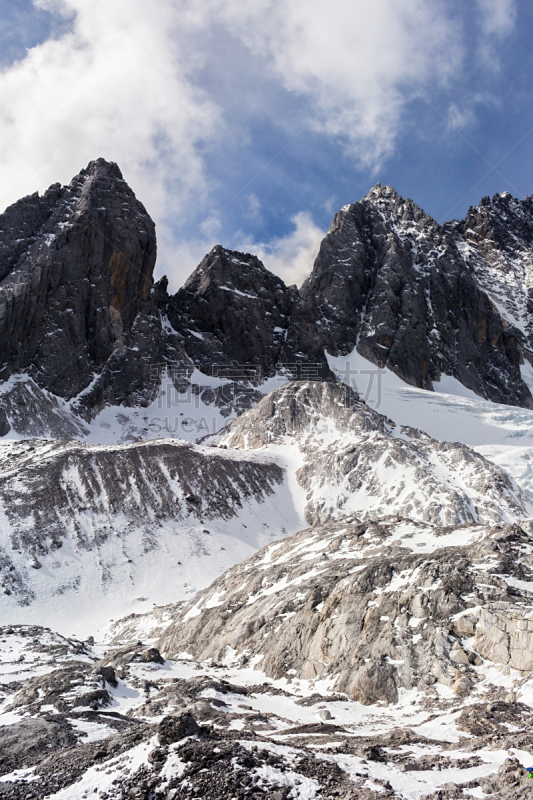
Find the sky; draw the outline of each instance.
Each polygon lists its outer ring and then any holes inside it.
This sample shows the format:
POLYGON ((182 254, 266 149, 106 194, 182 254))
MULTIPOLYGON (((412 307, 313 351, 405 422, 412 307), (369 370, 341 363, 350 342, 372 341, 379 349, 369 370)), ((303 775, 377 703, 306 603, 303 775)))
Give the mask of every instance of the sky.
POLYGON ((255 253, 288 283, 301 283, 312 267, 320 242, 338 208, 362 198, 376 182, 393 185, 402 196, 410 198, 440 222, 462 216, 484 196, 507 190, 520 199, 533 193, 533 4, 523 0, 305 0, 86 0, 0 0, 0 209, 57 181, 67 184, 90 160, 100 157, 115 161, 157 225, 158 241, 157 277, 167 274, 175 291, 214 244, 255 253))

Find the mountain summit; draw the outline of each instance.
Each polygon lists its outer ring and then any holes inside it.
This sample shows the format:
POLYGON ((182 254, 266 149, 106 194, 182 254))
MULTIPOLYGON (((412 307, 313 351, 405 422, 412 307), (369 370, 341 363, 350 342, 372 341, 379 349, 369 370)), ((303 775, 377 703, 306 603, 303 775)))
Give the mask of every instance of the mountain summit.
POLYGON ((155 225, 124 180, 117 165, 98 158, 66 186, 54 185, 44 194, 23 198, 0 215, 0 332, 0 435, 12 429, 23 435, 79 436, 106 407, 147 408, 164 390, 160 376, 169 370, 177 392, 190 387, 192 374, 205 376, 191 390, 218 414, 232 414, 260 398, 264 382, 279 376, 298 378, 314 375, 332 381, 327 356, 361 357, 391 370, 408 385, 430 390, 438 386, 443 376, 450 376, 481 397, 499 403, 532 408, 533 398, 524 377, 533 358, 533 329, 530 317, 533 258, 533 199, 519 201, 507 193, 484 199, 462 220, 439 225, 411 200, 402 198, 392 187, 376 184, 364 199, 340 209, 322 242, 311 273, 299 291, 268 271, 256 256, 215 246, 175 295, 167 295, 168 281, 152 282, 156 250, 155 225), (257 392, 237 401, 223 397, 219 375, 257 392), (31 406, 32 416, 20 411, 31 406))
MULTIPOLYGON (((528 355, 529 343, 524 330, 516 326, 518 315, 509 314, 491 299, 503 281, 496 274, 491 283, 492 262, 498 262, 503 244, 526 263, 531 260, 533 252, 528 236, 515 240, 493 237, 493 230, 486 226, 490 244, 479 234, 476 243, 473 236, 466 242, 464 235, 471 228, 450 223, 440 226, 409 199, 405 200, 391 188, 377 184, 364 199, 339 211, 322 243, 311 274, 302 287, 301 294, 316 312, 325 346, 331 354, 348 355, 354 348, 371 362, 388 367, 407 383, 430 390, 442 375, 450 375, 480 396, 497 402, 533 407, 531 394, 521 375, 520 365, 528 355), (489 251, 491 263, 483 256, 489 251)), ((505 228, 503 207, 498 225, 505 228)))
POLYGON ((0 374, 4 380, 16 372, 27 370, 43 387, 62 397, 71 398, 85 389, 130 329, 136 316, 149 300, 156 255, 155 225, 124 180, 117 165, 99 159, 92 162, 64 188, 55 183, 41 198, 37 193, 21 200, 6 210, 0 217, 0 317, 2 334, 0 338, 0 374))

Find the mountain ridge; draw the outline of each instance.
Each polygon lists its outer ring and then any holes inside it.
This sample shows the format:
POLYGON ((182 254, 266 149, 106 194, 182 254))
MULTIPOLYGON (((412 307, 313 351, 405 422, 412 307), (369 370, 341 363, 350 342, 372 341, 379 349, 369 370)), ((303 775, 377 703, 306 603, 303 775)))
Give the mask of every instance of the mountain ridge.
POLYGON ((477 286, 476 271, 464 259, 462 249, 465 243, 458 225, 447 223, 440 226, 409 199, 404 200, 394 189, 377 184, 363 200, 344 207, 337 213, 323 242, 311 273, 300 292, 312 305, 321 321, 326 349, 333 355, 347 355, 354 349, 373 363, 388 367, 409 384, 428 389, 444 374, 451 375, 477 394, 493 401, 531 407, 531 394, 520 373, 520 364, 530 352, 523 333, 499 312, 485 290, 477 286))
POLYGON ((165 277, 154 283, 155 226, 114 165, 99 158, 67 185, 24 199, 0 216, 0 321, 5 327, 0 354, 0 587, 0 795, 8 800, 76 800, 99 794, 101 800, 259 800, 454 800, 485 796, 505 800, 532 797, 530 754, 533 695, 533 413, 528 385, 530 279, 533 233, 530 203, 502 194, 443 227, 391 187, 376 185, 365 198, 338 211, 302 291, 269 272, 256 256, 215 246, 174 296, 165 277))
POLYGON ((147 408, 162 388, 161 373, 170 369, 176 393, 195 389, 214 409, 242 410, 245 398, 274 376, 305 377, 305 370, 332 381, 326 354, 348 356, 355 350, 375 365, 388 367, 408 384, 431 390, 443 374, 452 376, 480 396, 504 404, 533 408, 533 398, 521 374, 533 357, 533 331, 528 320, 533 269, 533 209, 531 197, 520 202, 505 192, 470 209, 465 220, 438 224, 409 198, 404 200, 392 187, 376 184, 361 201, 345 206, 336 214, 310 274, 300 290, 287 286, 254 256, 215 246, 174 296, 167 295, 168 280, 152 281, 156 245, 154 227, 145 209, 127 187, 117 166, 100 158, 76 176, 67 188, 54 184, 41 198, 35 194, 12 205, 0 217, 0 321, 4 327, 4 350, 0 352, 2 376, 20 376, 1 404, 5 417, 1 430, 20 424, 12 410, 22 402, 20 375, 27 374, 35 382, 41 419, 51 416, 47 435, 57 436, 56 398, 66 399, 64 432, 81 430, 108 406, 147 408), (220 375, 237 384, 241 402, 222 400, 214 384, 220 375), (52 302, 32 290, 35 281, 50 281, 47 275, 56 274, 52 302), (196 367, 206 380, 194 389, 190 379, 196 367), (83 287, 92 283, 91 269, 101 275, 89 292, 83 287), (33 308, 30 327, 21 320, 33 308))

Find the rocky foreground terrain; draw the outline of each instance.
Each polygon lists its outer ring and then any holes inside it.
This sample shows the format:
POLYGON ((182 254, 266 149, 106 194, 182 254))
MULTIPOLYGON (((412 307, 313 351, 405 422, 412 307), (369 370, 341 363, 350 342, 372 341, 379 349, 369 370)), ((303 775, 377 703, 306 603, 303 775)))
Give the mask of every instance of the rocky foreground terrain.
POLYGON ((529 774, 533 713, 531 592, 533 588, 533 539, 520 525, 441 527, 395 519, 365 523, 351 518, 300 532, 286 541, 270 544, 250 560, 234 568, 188 603, 157 608, 147 615, 131 615, 110 628, 105 642, 71 640, 36 625, 2 627, 0 640, 2 687, 0 714, 0 796, 8 798, 275 798, 465 798, 470 797, 517 798, 533 794, 529 774))
POLYGON ((462 220, 438 225, 409 199, 378 183, 365 198, 338 211, 303 287, 287 286, 254 256, 215 246, 176 294, 169 294, 167 278, 153 282, 157 238, 150 215, 128 186, 117 165, 98 158, 70 182, 16 202, 0 218, 0 799, 272 800, 514 798, 533 797, 533 405, 533 329, 530 317, 533 253, 533 203, 504 194, 485 199, 462 220), (376 379, 374 405, 360 379, 376 379))

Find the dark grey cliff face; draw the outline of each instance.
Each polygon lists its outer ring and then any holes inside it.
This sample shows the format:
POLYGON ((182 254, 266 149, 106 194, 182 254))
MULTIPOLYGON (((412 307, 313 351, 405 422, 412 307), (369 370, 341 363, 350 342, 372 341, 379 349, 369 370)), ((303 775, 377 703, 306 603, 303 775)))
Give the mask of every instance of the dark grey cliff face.
POLYGON ((484 197, 479 206, 470 208, 465 220, 454 224, 465 239, 464 259, 474 271, 478 283, 513 326, 517 327, 523 334, 526 348, 533 351, 533 196, 520 201, 505 192, 491 198, 484 197))
POLYGON ((327 374, 327 365, 318 335, 315 318, 309 305, 301 299, 296 286, 287 287, 281 279, 267 270, 255 256, 225 249, 217 245, 203 260, 184 285, 168 302, 168 317, 174 328, 184 336, 184 347, 188 356, 209 375, 215 365, 248 364, 257 368, 258 377, 269 377, 285 365, 311 362, 323 365, 323 370, 327 374))
MULTIPOLYGON (((70 400, 67 416, 73 412, 88 421, 107 405, 148 406, 160 385, 154 365, 178 366, 182 392, 195 365, 208 377, 217 373, 258 387, 262 380, 281 372, 295 378, 332 378, 324 353, 347 355, 354 347, 373 363, 386 365, 408 383, 430 390, 443 374, 452 375, 483 398, 533 408, 533 399, 519 372, 524 357, 533 360, 533 211, 531 198, 521 202, 506 194, 486 199, 462 221, 440 226, 410 200, 403 200, 392 188, 376 186, 365 199, 340 210, 322 244, 312 273, 300 291, 269 272, 255 256, 214 247, 175 296, 168 297, 165 279, 154 286, 152 276, 156 254, 155 225, 124 180, 118 167, 101 159, 92 162, 67 186, 54 185, 43 195, 23 198, 0 215, 0 381, 27 372, 37 386, 33 390, 70 400)), ((0 419, 0 431, 24 430, 14 422, 25 390, 21 383, 4 386, 0 403, 7 417, 0 419)), ((261 399, 258 391, 246 394, 245 408, 261 399)), ((77 420, 59 426, 64 432, 78 428, 77 420)), ((234 403, 228 412, 243 410, 234 403)))
MULTIPOLYGON (((533 407, 532 397, 520 374, 523 333, 502 317, 478 279, 478 271, 465 257, 466 243, 462 233, 471 223, 439 225, 410 200, 404 200, 390 187, 378 185, 364 199, 338 212, 322 244, 312 272, 300 292, 318 316, 325 346, 333 355, 350 353, 355 348, 373 363, 386 365, 408 383, 430 390, 442 374, 454 376, 465 386, 480 395, 496 402, 533 407)), ((495 230, 506 228, 505 217, 501 212, 495 230)), ((527 221, 522 220, 522 227, 530 230, 527 221)), ((510 247, 510 231, 505 240, 510 247)), ((489 274, 484 283, 492 282, 489 274)))
POLYGON ((21 200, 9 208, 0 218, 0 377, 5 380, 13 373, 28 371, 40 386, 64 398, 72 398, 84 390, 101 372, 108 375, 93 385, 91 398, 83 400, 80 405, 101 403, 107 400, 122 402, 148 382, 145 365, 153 361, 164 346, 156 324, 148 320, 155 312, 150 296, 156 253, 155 225, 124 180, 117 165, 100 159, 91 163, 67 186, 53 185, 41 198, 36 194, 21 200), (142 348, 132 359, 131 350, 140 344, 142 348))

